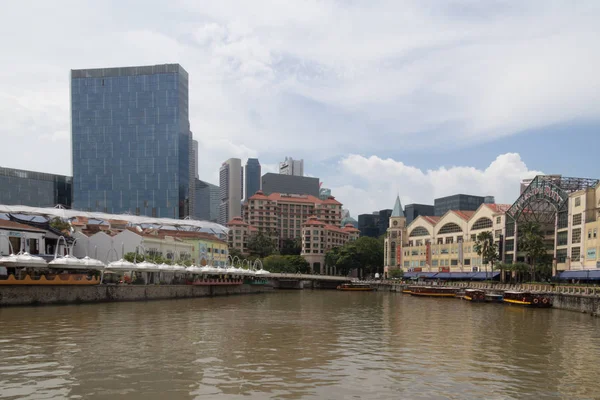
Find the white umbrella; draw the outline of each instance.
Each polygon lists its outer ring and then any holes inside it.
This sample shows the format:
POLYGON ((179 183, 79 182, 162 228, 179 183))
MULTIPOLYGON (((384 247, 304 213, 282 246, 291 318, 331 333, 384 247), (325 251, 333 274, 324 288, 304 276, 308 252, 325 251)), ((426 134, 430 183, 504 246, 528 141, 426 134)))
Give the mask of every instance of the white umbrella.
POLYGON ((109 263, 107 267, 106 268, 107 270, 120 271, 133 271, 136 269, 135 264, 134 264, 123 259, 120 259, 120 260, 109 263))
POLYGON ((211 267, 207 265, 200 268, 200 273, 205 274, 211 274, 212 272, 212 267, 211 267))
POLYGON ((104 263, 99 260, 91 258, 87 256, 80 260, 84 263, 85 269, 103 270, 106 267, 104 263))
POLYGON ((255 273, 256 276, 263 276, 270 275, 270 272, 263 269, 259 269, 261 270, 257 270, 255 273))
POLYGON ((237 275, 239 274, 239 270, 237 268, 233 267, 228 267, 230 268, 226 268, 225 271, 228 274, 233 275, 237 275))
POLYGON ((55 259, 48 264, 49 268, 68 269, 84 269, 85 267, 83 261, 78 259, 75 257, 70 255, 66 255, 66 256, 55 259))
POLYGON ((17 261, 17 255, 13 254, 8 255, 10 256, 4 256, 0 257, 0 265, 10 266, 14 266, 14 265, 17 261))
POLYGON ((13 265, 20 267, 43 267, 47 266, 47 262, 41 257, 34 256, 26 252, 19 254, 17 254, 16 259, 16 263, 13 265))
POLYGON ((162 272, 174 272, 173 266, 163 263, 158 266, 159 271, 162 272))
POLYGON ((186 267, 176 264, 172 266, 174 271, 174 272, 178 272, 178 273, 182 272, 186 272, 186 267))
POLYGON ((141 272, 158 272, 159 270, 159 266, 154 263, 153 263, 145 261, 135 264, 135 270, 141 272))

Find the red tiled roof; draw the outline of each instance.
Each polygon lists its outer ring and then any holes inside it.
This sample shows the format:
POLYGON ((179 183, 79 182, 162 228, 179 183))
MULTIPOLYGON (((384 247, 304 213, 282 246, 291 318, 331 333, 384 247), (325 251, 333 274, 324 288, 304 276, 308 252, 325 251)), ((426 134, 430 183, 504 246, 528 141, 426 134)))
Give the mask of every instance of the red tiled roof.
POLYGON ((325 229, 336 232, 341 233, 348 234, 349 232, 337 226, 324 224, 325 225, 325 229))
POLYGON ((248 226, 248 223, 244 222, 241 217, 235 217, 227 223, 227 226, 248 226))
POLYGON ((461 218, 465 220, 468 220, 474 215, 475 211, 468 211, 454 210, 450 210, 450 212, 452 212, 461 218))
POLYGON ((12 221, 0 219, 0 228, 10 229, 15 230, 20 230, 24 231, 35 232, 44 233, 45 231, 23 224, 12 221))
POLYGON ((509 204, 483 204, 486 206, 496 213, 504 213, 512 206, 509 204))
POLYGON ((318 219, 316 216, 312 216, 308 217, 307 221, 302 224, 304 226, 314 226, 316 225, 321 226, 325 226, 326 224, 318 219))
POLYGON ((331 196, 329 196, 326 200, 322 201, 322 204, 328 204, 341 205, 343 204, 336 200, 335 201, 335 197, 331 196))
POLYGON ((350 233, 355 232, 360 232, 360 230, 354 227, 352 224, 348 223, 342 229, 345 231, 350 233))
POLYGON ((303 203, 322 204, 322 201, 318 198, 314 196, 310 195, 300 195, 286 196, 279 193, 273 193, 268 196, 268 199, 272 201, 292 203, 303 203))
POLYGON ((253 195, 248 199, 251 200, 267 200, 269 199, 266 195, 265 196, 263 191, 259 190, 253 195))
POLYGON ((424 219, 433 225, 437 224, 437 223, 441 218, 442 217, 434 216, 420 216, 424 219))

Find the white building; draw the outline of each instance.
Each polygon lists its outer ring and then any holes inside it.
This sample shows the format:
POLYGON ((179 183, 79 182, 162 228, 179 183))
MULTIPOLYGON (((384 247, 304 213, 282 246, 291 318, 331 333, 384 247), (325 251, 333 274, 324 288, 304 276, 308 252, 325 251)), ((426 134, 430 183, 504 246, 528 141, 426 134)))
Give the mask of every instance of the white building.
POLYGON ((243 195, 243 170, 241 160, 237 158, 231 158, 224 162, 220 169, 220 194, 219 217, 219 223, 224 225, 233 218, 241 216, 241 203, 243 195))
POLYGON ((279 163, 279 173, 285 175, 304 176, 304 163, 303 159, 298 160, 294 160, 294 159, 290 157, 286 157, 284 161, 279 163))

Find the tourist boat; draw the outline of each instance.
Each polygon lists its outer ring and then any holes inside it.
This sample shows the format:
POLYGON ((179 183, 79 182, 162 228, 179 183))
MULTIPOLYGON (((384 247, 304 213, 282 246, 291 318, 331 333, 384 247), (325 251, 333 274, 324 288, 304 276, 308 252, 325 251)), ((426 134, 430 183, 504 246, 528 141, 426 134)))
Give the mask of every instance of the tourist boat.
POLYGON ((421 296, 442 297, 456 297, 458 290, 457 288, 445 287, 423 286, 419 286, 411 289, 411 295, 416 296, 421 296))
POLYGON ((478 289, 466 289, 464 295, 463 294, 463 299, 473 302, 481 302, 485 301, 485 291, 478 289))
POLYGON ((371 286, 370 284, 364 283, 345 283, 338 286, 337 285, 337 290, 346 291, 372 291, 376 290, 375 287, 371 286))
POLYGON ((402 293, 407 294, 411 294, 413 289, 420 287, 418 286, 410 286, 406 287, 406 288, 402 290, 402 293))
POLYGON ((487 293, 485 296, 485 301, 487 302, 491 302, 502 303, 503 301, 503 297, 501 294, 487 293))
POLYGON ((550 296, 539 294, 533 294, 529 292, 509 291, 504 293, 503 300, 506 303, 519 305, 533 307, 552 307, 552 300, 550 296))

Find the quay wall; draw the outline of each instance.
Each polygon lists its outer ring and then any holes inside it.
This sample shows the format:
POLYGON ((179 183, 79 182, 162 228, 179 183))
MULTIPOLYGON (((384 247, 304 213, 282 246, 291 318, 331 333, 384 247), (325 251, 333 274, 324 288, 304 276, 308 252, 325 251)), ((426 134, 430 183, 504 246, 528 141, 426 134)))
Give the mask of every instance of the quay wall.
POLYGON ((130 285, 57 286, 0 286, 0 307, 5 306, 40 305, 51 304, 68 304, 127 301, 142 301, 166 299, 204 297, 249 294, 272 292, 272 287, 267 285, 244 285, 220 286, 214 285, 210 286, 190 285, 158 285, 154 286, 130 285))

